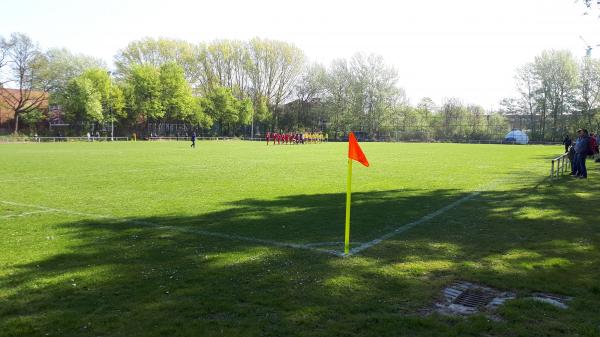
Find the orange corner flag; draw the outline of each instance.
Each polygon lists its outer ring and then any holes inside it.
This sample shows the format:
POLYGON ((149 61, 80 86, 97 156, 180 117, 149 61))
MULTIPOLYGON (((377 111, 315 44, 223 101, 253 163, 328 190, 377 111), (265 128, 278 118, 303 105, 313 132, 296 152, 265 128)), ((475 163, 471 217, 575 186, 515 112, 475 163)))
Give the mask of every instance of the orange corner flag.
POLYGON ((349 145, 348 158, 359 162, 368 168, 369 164, 369 163, 365 155, 359 145, 356 138, 353 133, 354 132, 350 132, 349 135, 349 145))

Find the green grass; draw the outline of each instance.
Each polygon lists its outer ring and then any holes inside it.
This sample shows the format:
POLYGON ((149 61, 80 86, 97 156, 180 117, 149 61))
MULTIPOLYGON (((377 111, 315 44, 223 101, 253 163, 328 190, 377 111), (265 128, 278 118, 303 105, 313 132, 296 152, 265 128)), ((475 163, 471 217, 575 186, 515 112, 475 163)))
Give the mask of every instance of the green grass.
POLYGON ((549 159, 561 153, 560 146, 511 146, 448 144, 361 144, 372 166, 354 165, 352 223, 352 244, 354 248, 481 190, 479 194, 436 217, 347 259, 311 250, 274 246, 271 242, 310 245, 342 251, 346 173, 346 144, 336 143, 299 146, 266 146, 262 143, 232 142, 200 142, 194 151, 184 142, 13 144, 0 147, 0 336, 600 336, 600 176, 597 164, 588 161, 589 179, 548 181, 549 159), (499 310, 499 322, 480 315, 464 319, 428 314, 444 286, 456 280, 466 280, 517 292, 521 298, 538 290, 575 297, 566 311, 524 299, 513 300, 499 310), (205 235, 199 231, 242 237, 248 240, 205 235))

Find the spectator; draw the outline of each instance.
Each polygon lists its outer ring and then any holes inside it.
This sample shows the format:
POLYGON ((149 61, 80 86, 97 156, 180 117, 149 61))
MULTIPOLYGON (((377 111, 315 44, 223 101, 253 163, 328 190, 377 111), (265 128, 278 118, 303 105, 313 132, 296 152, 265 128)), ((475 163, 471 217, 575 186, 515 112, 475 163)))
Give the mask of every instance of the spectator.
POLYGON ((575 162, 576 155, 574 146, 570 146, 567 153, 567 156, 570 162, 571 170, 571 171, 570 175, 575 176, 576 163, 575 162))
POLYGON ((577 131, 578 137, 575 144, 575 175, 573 176, 583 179, 587 179, 587 171, 585 161, 589 151, 589 138, 588 133, 586 129, 580 129, 577 131))
POLYGON ((564 147, 565 145, 565 152, 566 154, 569 150, 570 145, 571 147, 572 141, 569 135, 567 134, 564 139, 563 142, 564 147))
MULTIPOLYGON (((600 133, 596 132, 596 143, 598 147, 600 144, 600 133)), ((600 162, 600 154, 597 159, 596 158, 595 162, 600 162)), ((598 151, 598 148, 597 149, 598 151)))

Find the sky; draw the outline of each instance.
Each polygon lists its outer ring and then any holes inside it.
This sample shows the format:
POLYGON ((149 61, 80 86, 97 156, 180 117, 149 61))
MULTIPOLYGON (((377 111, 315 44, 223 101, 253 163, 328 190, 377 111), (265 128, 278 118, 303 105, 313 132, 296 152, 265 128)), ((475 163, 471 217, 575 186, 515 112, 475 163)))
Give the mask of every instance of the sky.
MULTIPOLYGON (((309 0, 297 1, 277 0, 195 1, 173 0, 126 0, 80 1, 60 0, 44 1, 22 0, 3 3, 0 13, 0 36, 8 37, 13 31, 27 34, 43 48, 64 47, 73 52, 101 58, 112 68, 114 55, 132 41, 147 37, 163 37, 181 39, 194 43, 209 42, 218 39, 235 39, 248 40, 254 37, 282 40, 293 43, 304 51, 309 61, 327 65, 336 58, 350 58, 357 52, 382 55, 386 63, 395 67, 399 74, 398 86, 404 88, 411 103, 416 105, 422 97, 430 97, 440 105, 445 98, 457 97, 467 104, 479 104, 486 109, 496 109, 501 98, 515 96, 515 69, 531 61, 545 49, 567 49, 578 59, 584 56, 586 44, 581 40, 580 35, 592 46, 600 44, 600 19, 596 7, 587 16, 585 6, 577 0, 417 0, 407 1, 361 0, 309 0)), ((591 54, 600 56, 600 47, 591 54)))

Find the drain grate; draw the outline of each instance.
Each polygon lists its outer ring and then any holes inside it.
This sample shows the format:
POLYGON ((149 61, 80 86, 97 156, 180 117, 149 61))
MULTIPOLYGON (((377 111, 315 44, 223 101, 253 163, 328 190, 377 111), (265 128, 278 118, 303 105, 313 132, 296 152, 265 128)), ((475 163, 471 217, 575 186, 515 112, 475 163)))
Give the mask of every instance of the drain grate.
POLYGON ((436 311, 442 314, 451 315, 471 315, 480 312, 489 312, 493 311, 508 300, 513 299, 517 296, 514 293, 502 291, 481 285, 463 281, 458 281, 443 290, 444 301, 435 303, 436 311))
POLYGON ((484 307, 490 303, 495 297, 495 293, 487 291, 483 289, 479 288, 470 288, 460 294, 452 303, 453 304, 463 305, 464 306, 474 308, 480 308, 484 307))
MULTIPOLYGON (((507 301, 518 298, 515 293, 508 291, 503 291, 482 285, 464 281, 458 281, 443 290, 442 296, 437 303, 434 304, 435 311, 443 315, 462 316, 466 316, 478 313, 482 313, 491 319, 501 319, 493 314, 496 309, 501 306, 507 301)), ((550 304, 562 309, 567 309, 572 297, 558 295, 545 293, 533 293, 531 297, 525 297, 527 298, 550 304)))

